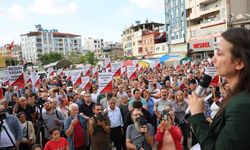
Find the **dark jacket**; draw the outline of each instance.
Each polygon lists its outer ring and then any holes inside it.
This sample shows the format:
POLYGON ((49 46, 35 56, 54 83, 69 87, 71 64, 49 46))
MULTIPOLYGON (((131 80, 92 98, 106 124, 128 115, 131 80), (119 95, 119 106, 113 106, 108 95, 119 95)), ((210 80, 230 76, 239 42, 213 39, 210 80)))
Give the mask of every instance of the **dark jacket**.
POLYGON ((193 128, 196 137, 201 146, 202 150, 250 150, 250 141, 249 143, 250 135, 250 93, 244 91, 231 98, 230 102, 226 106, 223 113, 219 116, 216 116, 210 127, 203 113, 197 114, 190 117, 189 120, 190 123, 193 128))

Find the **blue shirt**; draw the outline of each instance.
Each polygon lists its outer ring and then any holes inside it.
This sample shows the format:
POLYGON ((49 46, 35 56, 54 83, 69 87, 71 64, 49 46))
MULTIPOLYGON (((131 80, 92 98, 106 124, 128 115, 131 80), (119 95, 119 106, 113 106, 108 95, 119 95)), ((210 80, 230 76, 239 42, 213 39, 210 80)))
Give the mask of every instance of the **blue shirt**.
POLYGON ((152 118, 154 115, 154 102, 152 98, 150 97, 147 103, 148 105, 148 110, 152 118))
MULTIPOLYGON (((140 98, 140 102, 142 103, 143 107, 148 106, 148 104, 146 100, 144 98, 140 98)), ((133 97, 129 102, 129 106, 133 107, 133 104, 135 100, 134 99, 133 97)))

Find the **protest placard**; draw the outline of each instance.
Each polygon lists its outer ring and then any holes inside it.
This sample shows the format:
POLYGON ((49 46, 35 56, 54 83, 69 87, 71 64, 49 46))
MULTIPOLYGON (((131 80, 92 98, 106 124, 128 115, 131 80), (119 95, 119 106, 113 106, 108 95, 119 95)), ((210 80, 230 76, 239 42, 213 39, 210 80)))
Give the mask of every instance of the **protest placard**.
POLYGON ((98 80, 99 78, 99 92, 102 93, 112 93, 112 77, 113 73, 99 73, 98 80))
POLYGON ((19 88, 23 88, 25 87, 24 82, 25 84, 24 77, 23 66, 19 65, 20 66, 10 66, 6 69, 8 69, 9 79, 9 85, 12 86, 17 86, 19 88))
POLYGON ((111 63, 111 71, 113 74, 113 76, 121 76, 121 64, 119 63, 111 63))

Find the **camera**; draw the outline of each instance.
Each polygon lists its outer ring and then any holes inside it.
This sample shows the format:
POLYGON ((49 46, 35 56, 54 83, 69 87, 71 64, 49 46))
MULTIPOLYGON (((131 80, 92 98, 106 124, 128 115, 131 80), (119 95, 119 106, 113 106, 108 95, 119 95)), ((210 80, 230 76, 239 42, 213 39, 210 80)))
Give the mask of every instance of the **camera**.
POLYGON ((142 126, 146 125, 147 121, 146 120, 142 115, 139 119, 138 117, 138 120, 140 127, 144 127, 142 126))
POLYGON ((103 112, 99 114, 94 118, 98 121, 101 122, 103 122, 105 120, 108 114, 108 112, 103 112))
POLYGON ((6 112, 4 111, 0 111, 0 126, 2 124, 4 119, 6 119, 6 112))

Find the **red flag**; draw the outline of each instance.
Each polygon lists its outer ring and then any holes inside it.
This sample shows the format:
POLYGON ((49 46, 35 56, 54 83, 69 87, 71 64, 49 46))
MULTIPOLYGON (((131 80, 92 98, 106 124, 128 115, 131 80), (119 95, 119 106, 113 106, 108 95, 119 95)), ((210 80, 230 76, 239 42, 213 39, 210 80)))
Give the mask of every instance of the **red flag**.
POLYGON ((13 50, 14 46, 14 41, 12 41, 8 48, 9 50, 13 50))

